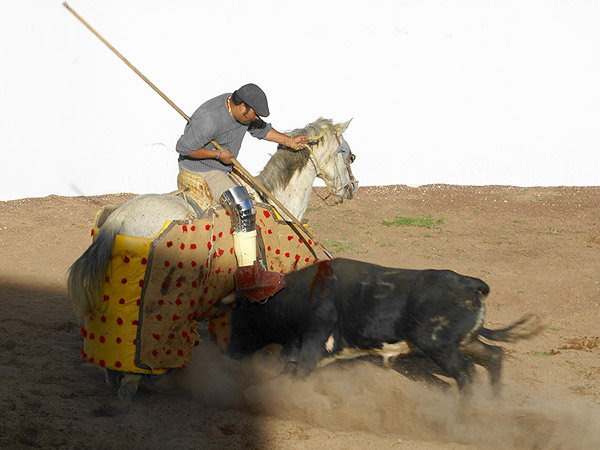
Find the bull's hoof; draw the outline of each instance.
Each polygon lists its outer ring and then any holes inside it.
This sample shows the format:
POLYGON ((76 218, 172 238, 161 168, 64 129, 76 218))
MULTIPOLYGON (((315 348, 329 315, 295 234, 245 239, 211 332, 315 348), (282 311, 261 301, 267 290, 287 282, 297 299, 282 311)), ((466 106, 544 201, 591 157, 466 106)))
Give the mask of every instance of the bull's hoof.
POLYGON ((295 361, 288 361, 284 367, 281 373, 281 375, 288 375, 295 376, 297 372, 297 362, 295 361))

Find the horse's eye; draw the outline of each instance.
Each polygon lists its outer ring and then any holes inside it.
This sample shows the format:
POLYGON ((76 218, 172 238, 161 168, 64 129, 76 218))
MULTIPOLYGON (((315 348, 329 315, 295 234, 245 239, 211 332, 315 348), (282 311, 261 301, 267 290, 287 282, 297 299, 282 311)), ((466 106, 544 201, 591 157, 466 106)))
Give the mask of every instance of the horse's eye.
POLYGON ((351 153, 348 157, 347 159, 348 163, 352 164, 355 161, 356 157, 355 155, 351 153))

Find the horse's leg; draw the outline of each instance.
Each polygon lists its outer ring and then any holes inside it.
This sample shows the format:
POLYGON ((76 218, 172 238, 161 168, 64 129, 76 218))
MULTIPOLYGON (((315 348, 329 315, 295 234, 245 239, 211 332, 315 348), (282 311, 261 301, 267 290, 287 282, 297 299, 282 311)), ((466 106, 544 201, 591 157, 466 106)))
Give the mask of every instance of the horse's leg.
POLYGON ((114 388, 118 388, 120 385, 121 380, 124 374, 125 373, 121 372, 105 368, 105 372, 106 382, 110 387, 114 388))
POLYGON ((140 374, 130 373, 126 373, 122 378, 117 394, 119 400, 124 407, 130 405, 133 398, 144 376, 140 374))

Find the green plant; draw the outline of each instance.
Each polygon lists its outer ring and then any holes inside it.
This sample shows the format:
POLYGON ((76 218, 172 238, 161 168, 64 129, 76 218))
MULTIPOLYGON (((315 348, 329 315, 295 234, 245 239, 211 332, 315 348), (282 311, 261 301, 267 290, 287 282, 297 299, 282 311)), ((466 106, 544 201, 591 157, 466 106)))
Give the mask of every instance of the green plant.
POLYGON ((328 249, 334 253, 344 251, 349 251, 353 250, 356 244, 352 242, 330 241, 325 241, 325 245, 328 249))
POLYGON ((419 227, 432 229, 433 228, 438 228, 445 222, 446 218, 434 219, 430 216, 420 217, 397 216, 390 221, 385 220, 381 223, 386 226, 402 226, 419 227))

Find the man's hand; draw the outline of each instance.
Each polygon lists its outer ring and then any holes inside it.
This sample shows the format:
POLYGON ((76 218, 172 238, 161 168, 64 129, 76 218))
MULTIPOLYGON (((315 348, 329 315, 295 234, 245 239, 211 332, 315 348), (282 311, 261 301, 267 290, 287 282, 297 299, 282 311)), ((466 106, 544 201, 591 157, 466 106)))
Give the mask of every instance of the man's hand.
POLYGON ((226 149, 222 149, 219 157, 218 160, 224 164, 232 164, 232 158, 234 158, 234 155, 230 151, 226 149))
POLYGON ((302 135, 291 137, 279 132, 272 127, 267 134, 265 138, 268 141, 277 143, 293 149, 298 150, 306 147, 308 140, 308 136, 302 135))
POLYGON ((301 135, 290 138, 290 147, 296 150, 302 149, 302 148, 306 147, 308 140, 308 136, 304 135, 301 135))

